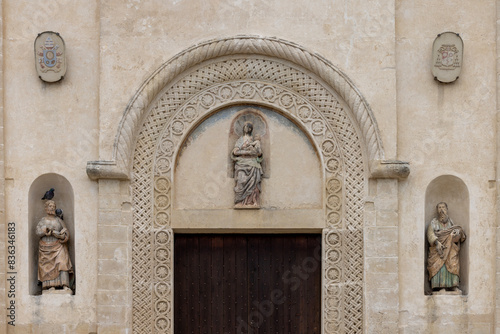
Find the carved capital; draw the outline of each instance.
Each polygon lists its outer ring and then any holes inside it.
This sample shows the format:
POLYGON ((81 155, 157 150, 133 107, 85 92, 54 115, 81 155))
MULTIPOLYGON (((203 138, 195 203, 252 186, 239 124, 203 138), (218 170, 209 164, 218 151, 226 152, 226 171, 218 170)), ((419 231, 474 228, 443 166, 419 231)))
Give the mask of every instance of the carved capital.
POLYGON ((88 161, 86 171, 89 178, 93 180, 105 179, 109 179, 128 180, 129 178, 126 172, 122 170, 118 167, 114 161, 88 161))
POLYGON ((397 179, 402 180, 407 178, 410 173, 410 169, 409 162, 400 161, 396 160, 374 160, 371 164, 370 169, 371 173, 370 177, 376 179, 389 179, 397 179))

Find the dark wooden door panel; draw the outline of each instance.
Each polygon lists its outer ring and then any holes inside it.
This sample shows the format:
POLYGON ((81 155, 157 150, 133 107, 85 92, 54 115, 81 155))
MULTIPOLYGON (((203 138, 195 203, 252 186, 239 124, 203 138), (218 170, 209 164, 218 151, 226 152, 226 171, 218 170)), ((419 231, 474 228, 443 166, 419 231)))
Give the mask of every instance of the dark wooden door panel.
POLYGON ((321 237, 316 235, 195 235, 175 234, 175 242, 174 313, 176 334, 213 334, 258 333, 275 334, 309 334, 320 333, 321 281, 321 262, 320 255, 321 237))

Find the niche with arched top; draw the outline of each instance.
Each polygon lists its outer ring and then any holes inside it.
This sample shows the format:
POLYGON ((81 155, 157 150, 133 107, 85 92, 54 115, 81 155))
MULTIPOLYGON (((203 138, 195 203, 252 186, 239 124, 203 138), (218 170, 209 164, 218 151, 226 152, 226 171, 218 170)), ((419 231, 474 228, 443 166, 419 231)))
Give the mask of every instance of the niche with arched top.
MULTIPOLYGON (((68 249, 74 273, 75 269, 75 239, 74 216, 74 195, 72 187, 69 181, 64 177, 58 174, 53 173, 49 173, 40 176, 34 180, 29 190, 28 209, 29 239, 29 289, 30 295, 42 295, 42 286, 38 281, 38 260, 39 238, 36 234, 36 227, 41 218, 45 216, 45 200, 41 200, 47 190, 55 188, 53 200, 56 202, 57 209, 62 209, 64 222, 69 232, 68 249)), ((75 290, 74 274, 70 278, 71 287, 74 294, 75 290)))
POLYGON ((426 295, 431 295, 432 291, 427 268, 428 255, 429 251, 429 243, 427 239, 427 228, 432 219, 436 216, 436 205, 441 202, 447 203, 448 207, 448 214, 455 226, 461 226, 467 237, 466 241, 461 243, 459 255, 460 270, 459 273, 460 280, 459 287, 463 295, 468 295, 469 259, 469 242, 470 238, 469 219, 469 192, 465 183, 458 177, 451 175, 443 175, 436 178, 430 182, 427 188, 425 198, 425 233, 424 252, 425 256, 424 267, 425 274, 424 291, 426 295))

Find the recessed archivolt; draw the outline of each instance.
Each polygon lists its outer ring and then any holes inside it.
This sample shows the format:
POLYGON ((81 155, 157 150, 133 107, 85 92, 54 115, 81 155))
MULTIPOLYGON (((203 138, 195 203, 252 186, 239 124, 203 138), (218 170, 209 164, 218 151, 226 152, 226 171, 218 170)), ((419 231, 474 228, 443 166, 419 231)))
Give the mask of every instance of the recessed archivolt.
POLYGON ((146 80, 128 104, 120 124, 113 151, 113 158, 119 171, 125 175, 129 175, 136 138, 151 104, 161 91, 177 79, 182 73, 203 62, 223 57, 240 55, 244 57, 259 55, 287 61, 298 66, 322 80, 345 101, 360 130, 364 148, 370 161, 384 159, 384 153, 377 126, 369 105, 348 77, 337 68, 319 55, 312 53, 293 43, 275 38, 265 38, 253 36, 239 36, 230 38, 208 41, 192 47, 179 54, 163 65, 146 80))
POLYGON ((138 333, 150 333, 153 327, 159 332, 172 332, 172 262, 173 232, 170 226, 171 208, 172 170, 173 160, 186 134, 213 111, 230 104, 251 104, 264 105, 287 114, 291 118, 295 119, 315 142, 322 160, 325 179, 325 258, 323 295, 325 306, 323 317, 323 327, 326 333, 362 330, 363 291, 363 225, 365 174, 362 141, 349 110, 336 94, 314 75, 287 61, 264 56, 236 54, 230 57, 218 58, 195 66, 178 77, 162 89, 158 88, 156 98, 148 101, 149 105, 142 107, 148 111, 139 117, 141 123, 136 135, 132 180, 134 213, 132 245, 133 329, 138 333), (342 315, 340 322, 336 320, 335 314, 342 315))
MULTIPOLYGON (((325 176, 325 210, 323 288, 323 313, 322 328, 325 333, 363 332, 363 227, 364 197, 368 164, 371 169, 371 177, 405 178, 409 172, 409 164, 396 161, 384 161, 384 152, 375 120, 368 104, 347 76, 322 57, 312 53, 293 43, 274 38, 264 38, 253 36, 238 36, 205 42, 184 51, 163 65, 145 81, 129 103, 120 123, 111 161, 88 162, 87 173, 91 179, 107 178, 131 179, 134 211, 132 234, 132 255, 133 331, 139 333, 172 333, 173 327, 172 307, 173 271, 173 232, 170 226, 172 175, 172 160, 187 129, 200 121, 199 115, 185 103, 202 91, 237 82, 262 82, 270 88, 260 96, 263 100, 255 104, 267 106, 275 110, 290 110, 280 105, 290 103, 286 94, 280 94, 280 100, 266 101, 276 87, 289 89, 313 107, 297 109, 295 117, 312 120, 303 127, 311 138, 332 134, 332 138, 315 139, 323 163, 325 176), (171 140, 170 135, 180 136, 178 141, 171 140), (161 134, 164 129, 171 134, 161 134), (166 139, 158 145, 159 138, 166 139)), ((220 90, 217 98, 225 99, 227 103, 256 103, 220 90)), ((212 104, 209 93, 201 104, 212 104)), ((241 93, 246 94, 243 83, 241 93)))
MULTIPOLYGON (((288 118, 302 130, 314 147, 320 159, 326 156, 335 155, 338 159, 339 164, 335 166, 330 160, 320 161, 326 168, 327 174, 336 173, 342 168, 340 164, 343 159, 337 136, 328 121, 318 109, 297 93, 273 83, 251 80, 238 80, 215 85, 199 92, 176 110, 175 114, 171 116, 171 126, 165 126, 159 137, 155 151, 155 175, 165 174, 170 171, 170 166, 175 166, 178 153, 175 148, 180 149, 189 134, 207 118, 228 106, 235 105, 257 105, 270 108, 288 118), (223 98, 224 92, 228 92, 229 98, 223 98)), ((165 96, 157 102, 156 109, 164 105, 163 99, 168 98, 165 96)), ((156 110, 151 112, 158 114, 165 111, 156 110)), ((339 113, 341 108, 339 104, 335 112, 339 113)))

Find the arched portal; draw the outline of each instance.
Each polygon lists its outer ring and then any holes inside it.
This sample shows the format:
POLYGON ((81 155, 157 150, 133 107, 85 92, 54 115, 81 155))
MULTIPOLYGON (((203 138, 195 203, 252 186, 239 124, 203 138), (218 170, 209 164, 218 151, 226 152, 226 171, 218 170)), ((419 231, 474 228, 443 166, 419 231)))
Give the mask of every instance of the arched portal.
POLYGON ((167 62, 148 79, 133 98, 124 114, 115 143, 114 161, 102 170, 89 168, 89 173, 106 173, 116 178, 131 177, 134 213, 132 233, 132 262, 133 326, 134 333, 173 333, 173 222, 176 216, 171 204, 175 165, 179 150, 189 133, 202 121, 228 106, 250 105, 266 107, 284 115, 295 123, 314 143, 321 162, 323 174, 322 206, 316 214, 321 223, 323 236, 322 291, 322 333, 363 332, 363 231, 364 201, 370 164, 384 158, 383 151, 376 124, 367 103, 352 83, 343 73, 320 56, 311 53, 292 43, 276 39, 245 36, 206 42, 189 49, 167 62))

